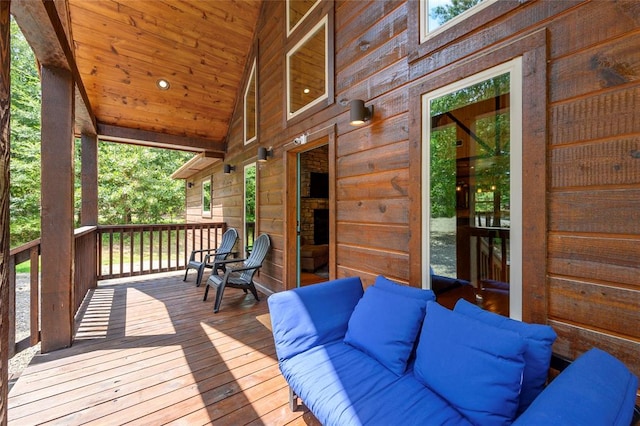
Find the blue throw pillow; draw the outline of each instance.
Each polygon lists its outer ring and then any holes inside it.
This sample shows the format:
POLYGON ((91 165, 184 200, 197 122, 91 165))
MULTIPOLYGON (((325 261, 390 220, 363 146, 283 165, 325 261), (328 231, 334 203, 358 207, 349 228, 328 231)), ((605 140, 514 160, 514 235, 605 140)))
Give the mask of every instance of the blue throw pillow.
POLYGON ((361 300, 357 304, 349 321, 344 341, 375 359, 398 376, 402 375, 406 370, 407 362, 420 329, 425 313, 426 305, 425 301, 381 290, 374 286, 368 288, 361 300))
POLYGON ((427 290, 399 284, 381 275, 376 278, 374 287, 382 290, 395 293, 408 297, 417 298, 426 302, 436 300, 435 293, 431 290, 427 290))
POLYGON ((550 326, 538 324, 529 324, 511 319, 485 310, 464 300, 460 299, 454 307, 454 311, 496 327, 516 332, 524 338, 526 345, 524 356, 525 365, 518 414, 524 412, 527 408, 540 393, 544 389, 548 373, 552 351, 552 346, 557 336, 555 332, 550 326))
POLYGON ((525 344, 521 336, 514 332, 497 328, 449 310, 434 302, 429 302, 417 350, 417 356, 414 368, 414 374, 419 381, 440 395, 475 425, 502 425, 511 424, 517 412, 524 364, 523 356, 525 344))

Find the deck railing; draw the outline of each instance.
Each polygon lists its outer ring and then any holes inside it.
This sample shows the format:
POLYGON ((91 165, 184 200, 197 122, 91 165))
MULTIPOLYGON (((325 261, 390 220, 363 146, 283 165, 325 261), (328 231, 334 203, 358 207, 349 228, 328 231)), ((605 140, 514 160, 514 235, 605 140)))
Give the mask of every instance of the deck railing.
POLYGON ((226 229, 226 224, 221 222, 212 223, 151 225, 111 225, 98 227, 98 265, 97 276, 99 280, 179 270, 184 268, 192 251, 196 249, 212 249, 217 247, 223 233, 226 229))
MULTIPOLYGON (((89 226, 75 229, 74 287, 72 294, 72 304, 76 312, 80 307, 87 292, 96 286, 98 280, 178 270, 185 267, 192 250, 199 249, 216 248, 227 225, 222 222, 196 224, 89 226)), ((40 342, 40 273, 39 268, 41 249, 39 238, 10 251, 9 266, 9 302, 10 328, 8 345, 9 357, 40 342), (17 282, 16 265, 30 261, 29 286, 29 334, 16 342, 16 298, 17 282)))

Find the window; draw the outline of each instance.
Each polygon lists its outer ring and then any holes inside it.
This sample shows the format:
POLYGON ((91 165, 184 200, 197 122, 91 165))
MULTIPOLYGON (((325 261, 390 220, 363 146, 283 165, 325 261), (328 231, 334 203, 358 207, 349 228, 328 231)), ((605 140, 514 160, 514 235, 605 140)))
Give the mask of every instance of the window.
POLYGON ((253 243, 255 239, 256 223, 256 163, 252 163, 244 166, 244 202, 245 207, 244 216, 244 246, 248 255, 251 251, 253 247, 253 243))
POLYGON ((462 80, 422 96, 423 133, 422 184, 422 228, 427 238, 423 238, 422 256, 423 271, 432 269, 432 273, 423 274, 424 286, 429 288, 438 277, 450 277, 468 281, 474 286, 479 302, 490 304, 497 312, 520 319, 521 315, 522 257, 522 59, 517 58, 507 63, 462 80))
POLYGON ((290 35, 312 11, 321 0, 287 0, 286 13, 287 31, 287 35, 290 35))
POLYGON ((211 202, 212 198, 211 189, 211 177, 207 177, 202 183, 202 216, 211 218, 211 202))
POLYGON ((254 58, 244 95, 244 143, 247 144, 256 140, 257 138, 257 95, 256 72, 256 61, 254 58))
POLYGON ((481 10, 497 0, 421 0, 419 9, 420 21, 420 42, 424 42, 434 34, 440 32, 442 28, 451 26, 465 19, 471 15, 481 10))
POLYGON ((329 33, 328 16, 326 16, 286 54, 287 110, 287 119, 292 118, 329 98, 329 77, 331 73, 329 69, 329 33))

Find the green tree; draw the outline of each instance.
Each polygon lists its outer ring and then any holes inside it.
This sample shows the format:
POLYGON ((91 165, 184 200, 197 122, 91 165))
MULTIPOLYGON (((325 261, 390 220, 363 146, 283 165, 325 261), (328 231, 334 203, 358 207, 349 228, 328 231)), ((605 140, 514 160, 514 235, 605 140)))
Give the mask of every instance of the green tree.
POLYGON ((40 118, 41 98, 40 83, 36 61, 33 53, 13 18, 11 24, 11 148, 10 175, 11 180, 10 193, 10 245, 14 247, 39 237, 40 233, 40 118))
POLYGON ((482 1, 483 0, 451 0, 451 3, 443 5, 437 6, 431 9, 430 15, 437 20, 440 25, 441 25, 459 15, 482 1))
POLYGON ((160 223, 175 222, 184 218, 184 186, 182 181, 170 179, 170 175, 193 155, 182 152, 128 145, 100 142, 98 151, 99 175, 99 222, 105 224, 160 223))

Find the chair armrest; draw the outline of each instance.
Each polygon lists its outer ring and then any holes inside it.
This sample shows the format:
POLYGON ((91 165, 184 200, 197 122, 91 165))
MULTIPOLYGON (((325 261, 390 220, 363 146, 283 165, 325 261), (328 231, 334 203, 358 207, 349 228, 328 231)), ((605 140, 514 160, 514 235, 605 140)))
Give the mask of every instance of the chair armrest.
MULTIPOLYGON (((218 249, 212 249, 211 251, 215 252, 214 253, 210 253, 206 255, 204 259, 204 263, 209 263, 209 258, 213 256, 221 255, 225 254, 227 255, 237 253, 233 251, 220 252, 216 250, 218 249)), ((214 263, 219 264, 223 262, 227 262, 227 260, 227 259, 219 261, 218 261, 214 263)), ((235 262, 239 261, 236 259, 229 259, 228 261, 231 262, 231 261, 235 262)))
POLYGON ((227 272, 229 273, 234 272, 238 272, 250 270, 258 269, 262 267, 262 264, 258 265, 252 266, 247 266, 235 268, 227 268, 227 272))
POLYGON ((268 300, 275 344, 279 361, 283 361, 292 357, 313 347, 338 340, 343 339, 347 329, 349 319, 356 305, 363 295, 362 284, 359 277, 349 277, 281 292, 271 295, 268 300))
POLYGON ((243 258, 245 259, 227 259, 215 262, 218 264, 225 264, 238 263, 243 262, 247 260, 247 258, 243 258))
POLYGON ((594 424, 628 426, 633 418, 638 379, 617 359, 604 351, 594 348, 585 353, 565 368, 543 391, 512 425, 539 425, 543 424, 564 425, 579 425, 594 424))

